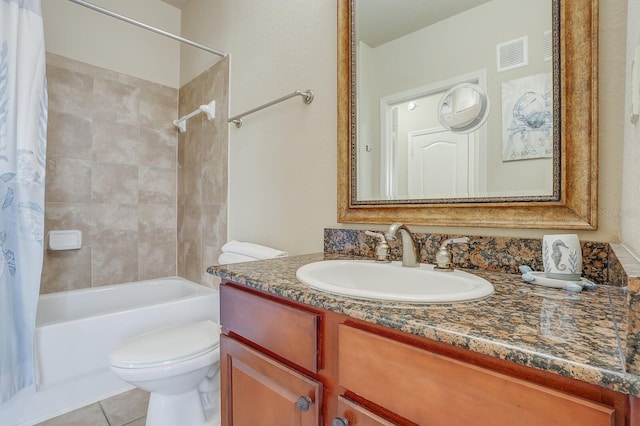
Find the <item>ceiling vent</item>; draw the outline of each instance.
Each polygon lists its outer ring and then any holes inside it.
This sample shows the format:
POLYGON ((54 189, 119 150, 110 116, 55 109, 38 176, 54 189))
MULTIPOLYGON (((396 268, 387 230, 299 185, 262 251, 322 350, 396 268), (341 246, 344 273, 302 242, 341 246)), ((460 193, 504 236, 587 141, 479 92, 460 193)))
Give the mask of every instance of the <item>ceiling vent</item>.
POLYGON ((496 45, 497 51, 497 71, 502 72, 528 65, 528 37, 524 35, 524 37, 496 45))
POLYGON ((552 32, 553 31, 549 30, 544 32, 544 60, 546 61, 550 61, 552 60, 553 52, 553 43, 552 32))

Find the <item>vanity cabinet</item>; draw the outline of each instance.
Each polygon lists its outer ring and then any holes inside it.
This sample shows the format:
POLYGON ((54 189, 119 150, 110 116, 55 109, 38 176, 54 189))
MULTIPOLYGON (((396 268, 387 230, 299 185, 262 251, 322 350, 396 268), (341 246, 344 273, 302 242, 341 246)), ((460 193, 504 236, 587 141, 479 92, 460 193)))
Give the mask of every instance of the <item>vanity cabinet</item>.
POLYGON ((221 286, 221 324, 223 332, 220 345, 221 355, 220 367, 221 375, 222 424, 239 426, 276 425, 307 426, 321 426, 322 391, 323 384, 302 371, 316 372, 318 368, 319 356, 319 330, 320 316, 310 312, 270 301, 251 293, 243 291, 231 286, 221 286))
POLYGON ((314 425, 349 426, 429 425, 529 425, 632 426, 640 423, 638 399, 600 387, 376 325, 267 294, 224 280, 221 289, 221 322, 223 333, 221 341, 222 424, 227 426, 314 425))

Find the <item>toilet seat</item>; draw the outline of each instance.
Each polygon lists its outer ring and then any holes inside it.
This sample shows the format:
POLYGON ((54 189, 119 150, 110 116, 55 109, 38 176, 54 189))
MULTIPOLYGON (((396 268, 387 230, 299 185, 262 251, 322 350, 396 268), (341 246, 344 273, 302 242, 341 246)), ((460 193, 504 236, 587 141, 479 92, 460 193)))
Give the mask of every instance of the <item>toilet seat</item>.
POLYGON ((112 366, 122 369, 137 369, 163 367, 183 362, 199 357, 215 350, 219 345, 220 326, 212 321, 208 320, 176 327, 162 329, 131 339, 111 353, 110 360, 112 366))

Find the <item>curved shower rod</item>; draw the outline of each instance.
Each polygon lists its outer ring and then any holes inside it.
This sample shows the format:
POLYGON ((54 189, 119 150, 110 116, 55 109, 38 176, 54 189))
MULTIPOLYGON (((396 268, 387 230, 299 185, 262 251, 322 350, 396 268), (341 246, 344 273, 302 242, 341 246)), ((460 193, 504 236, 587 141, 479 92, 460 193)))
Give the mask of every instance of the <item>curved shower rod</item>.
POLYGON ((214 54, 223 57, 227 57, 226 53, 187 39, 157 28, 132 19, 125 16, 101 7, 83 0, 68 0, 74 3, 115 18, 142 28, 156 33, 172 39, 214 54))

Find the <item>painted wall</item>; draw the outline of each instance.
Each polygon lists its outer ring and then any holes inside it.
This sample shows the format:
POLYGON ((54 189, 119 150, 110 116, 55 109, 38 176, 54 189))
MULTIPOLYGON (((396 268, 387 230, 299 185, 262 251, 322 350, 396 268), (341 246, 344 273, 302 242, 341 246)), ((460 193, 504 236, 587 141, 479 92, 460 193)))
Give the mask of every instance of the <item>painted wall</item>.
MULTIPOLYGON (((632 91, 631 72, 634 50, 640 43, 640 0, 628 0, 627 41, 626 55, 627 59, 626 67, 625 94, 624 133, 624 155, 622 161, 623 168, 622 181, 622 203, 618 215, 621 221, 621 240, 636 256, 640 256, 640 169, 638 165, 640 161, 640 119, 634 123, 630 120, 631 112, 631 95, 632 91)), ((639 90, 637 86, 634 90, 639 90)))
MULTIPOLYGON (((46 51, 110 70, 158 83, 170 87, 179 88, 179 67, 180 43, 65 0, 47 0, 42 2, 45 32, 46 51)), ((180 10, 163 2, 156 0, 91 0, 91 3, 141 22, 174 34, 180 35, 180 10)))
MULTIPOLYGON (((230 160, 229 239, 247 239, 281 248, 295 254, 322 251, 322 229, 327 226, 344 226, 336 223, 336 46, 336 0, 301 1, 192 0, 182 14, 183 35, 231 53, 230 87, 230 108, 233 115, 299 88, 310 88, 316 91, 316 100, 307 107, 296 99, 248 117, 242 129, 229 128, 230 160)), ((596 241, 620 241, 620 220, 616 212, 620 210, 623 132, 626 29, 626 3, 615 0, 600 0, 600 119, 599 230, 578 232, 582 239, 596 241)), ((539 238, 546 233, 559 231, 486 228, 466 228, 414 226, 415 231, 539 238)), ((194 75, 217 60, 195 53, 198 59, 188 57, 182 49, 182 78, 194 75)), ((345 224, 353 228, 385 228, 381 226, 345 224)))

